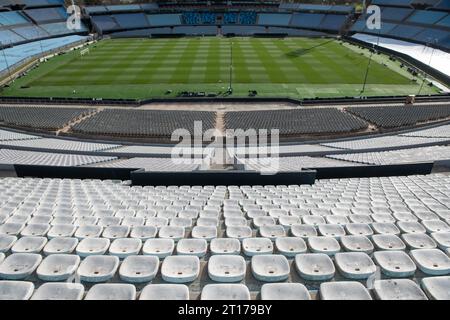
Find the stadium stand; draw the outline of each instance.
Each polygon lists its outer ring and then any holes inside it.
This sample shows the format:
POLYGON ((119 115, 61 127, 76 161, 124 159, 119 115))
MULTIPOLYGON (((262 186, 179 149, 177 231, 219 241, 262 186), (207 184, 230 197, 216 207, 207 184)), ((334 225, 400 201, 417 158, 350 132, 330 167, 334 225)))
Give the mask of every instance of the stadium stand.
POLYGON ((6 125, 17 126, 30 127, 38 129, 54 130, 62 128, 70 122, 92 112, 92 109, 70 108, 52 108, 30 107, 0 107, 0 121, 6 125))
POLYGON ((93 143, 78 141, 67 140, 46 138, 41 139, 31 139, 16 141, 0 141, 0 145, 4 146, 25 147, 36 149, 57 150, 85 152, 104 151, 116 148, 121 146, 116 144, 93 143))
POLYGON ((12 29, 12 32, 13 31, 23 38, 27 40, 35 40, 43 38, 47 38, 51 36, 45 31, 39 27, 35 26, 25 26, 23 27, 17 27, 12 29))
POLYGON ((239 24, 246 25, 252 25, 256 24, 257 20, 257 16, 256 12, 240 12, 239 17, 239 24))
POLYGON ((30 22, 19 12, 11 11, 13 12, 0 12, 0 26, 8 26, 24 24, 29 24, 30 22))
POLYGON ((292 171, 298 172, 305 168, 326 168, 354 166, 359 165, 357 164, 345 161, 341 161, 329 158, 319 157, 310 157, 305 156, 301 157, 293 157, 271 158, 263 159, 265 158, 253 159, 238 159, 245 164, 245 170, 252 170, 261 171, 262 164, 276 162, 278 165, 277 169, 281 172, 292 171))
POLYGON ((296 27, 310 29, 318 29, 321 23, 325 16, 324 14, 304 13, 297 13, 292 15, 291 26, 296 27))
POLYGON ((149 27, 148 21, 146 17, 143 13, 136 13, 132 14, 117 14, 113 16, 115 21, 117 22, 121 29, 129 29, 138 28, 149 27))
POLYGON ((109 298, 145 299, 205 299, 217 296, 215 290, 231 290, 234 297, 249 299, 258 296, 284 298, 294 285, 301 287, 303 299, 333 299, 345 297, 403 299, 448 299, 448 294, 435 286, 446 286, 450 260, 445 253, 448 248, 448 201, 444 193, 450 183, 448 175, 435 174, 423 176, 322 180, 311 186, 305 186, 151 187, 139 188, 112 181, 59 179, 7 178, 0 180, 0 190, 5 204, 2 208, 0 227, 2 251, 6 256, 0 263, 0 292, 8 292, 9 299, 49 299, 53 297, 74 299, 107 298, 101 291, 109 290, 109 298), (128 278, 131 260, 154 254, 156 249, 164 252, 151 262, 146 259, 140 277, 128 278), (223 224, 209 227, 218 234, 206 241, 201 230, 204 219, 215 211, 223 224), (65 272, 50 275, 47 270, 64 262, 48 255, 57 250, 63 251, 67 256, 65 272), (54 287, 54 279, 80 277, 75 296, 73 287, 54 287), (286 243, 280 238, 271 240, 266 231, 286 229, 284 239, 292 242, 293 252, 285 252, 286 243), (245 228, 234 225, 229 215, 235 212, 251 231, 239 241, 237 231, 245 228), (184 211, 193 211, 198 218, 190 221, 191 227, 174 227, 183 219, 184 211), (374 275, 378 267, 383 278, 371 288, 364 281, 374 275), (265 239, 272 249, 262 255, 251 255, 265 239), (264 274, 264 266, 280 263, 281 271, 264 274), (238 266, 241 261, 246 262, 229 276, 220 265, 238 266), (120 228, 126 231, 122 239, 109 238, 110 232, 120 228), (166 232, 179 230, 182 241, 165 238, 166 232), (67 218, 65 237, 52 237, 62 230, 61 215, 67 218), (322 283, 315 291, 309 291, 305 285, 320 279, 322 283), (273 222, 272 226, 259 226, 257 214, 273 222), (220 255, 225 249, 234 248, 229 260, 220 255), (198 251, 198 256, 186 256, 185 247, 198 251), (243 273, 246 281, 238 285, 231 283, 243 273), (180 265, 186 268, 182 276, 175 276, 180 265), (211 279, 221 279, 222 283, 211 287, 211 279), (86 250, 96 252, 92 257, 84 257, 86 250), (340 234, 337 241, 330 235, 333 231, 340 234), (23 252, 24 243, 33 250, 23 252), (391 284, 389 278, 395 279, 395 290, 391 284), (220 258, 205 260, 204 255, 220 258), (14 270, 20 265, 20 276, 14 270), (38 236, 27 235, 33 230, 38 236), (432 264, 442 266, 438 271, 432 264), (124 261, 119 268, 119 257, 124 261), (397 268, 391 263, 399 261, 397 268), (313 271, 319 266, 320 272, 313 271))
POLYGON ((39 139, 37 138, 39 137, 26 134, 19 133, 10 131, 0 130, 0 142, 3 142, 13 140, 22 140, 39 139))
POLYGON ((278 14, 260 13, 258 16, 258 23, 259 25, 278 26, 288 26, 290 22, 292 16, 289 14, 278 14))
POLYGON ((419 123, 424 122, 442 119, 450 117, 450 105, 430 105, 428 106, 408 106, 392 108, 386 107, 364 108, 365 107, 359 108, 357 107, 347 108, 347 111, 356 115, 382 128, 391 128, 415 125, 419 123))
POLYGON ((359 131, 367 128, 367 124, 363 121, 342 112, 336 109, 305 109, 287 110, 238 112, 228 112, 225 117, 226 127, 230 129, 241 129, 245 130, 252 129, 266 129, 279 128, 281 135, 318 134, 359 131))
POLYGON ((215 127, 215 113, 211 112, 167 111, 137 110, 107 109, 98 113, 73 127, 74 132, 87 134, 106 135, 133 136, 139 137, 142 136, 155 136, 170 137, 175 130, 181 128, 188 130, 192 134, 194 134, 194 121, 202 121, 204 131, 215 127), (123 126, 123 118, 129 119, 129 126, 123 126))
POLYGON ((116 161, 109 163, 108 162, 97 164, 91 165, 97 167, 122 168, 131 168, 144 169, 150 171, 155 171, 160 172, 164 171, 168 172, 193 171, 198 169, 199 165, 193 164, 176 164, 172 162, 170 158, 131 158, 131 159, 116 161))
POLYGON ((39 24, 41 23, 48 22, 64 21, 67 19, 67 15, 64 8, 63 7, 59 7, 57 8, 48 8, 36 9, 24 10, 25 14, 29 16, 32 20, 39 24))
POLYGON ((150 24, 152 26, 162 27, 165 26, 172 26, 181 25, 182 20, 182 16, 179 14, 151 14, 147 16, 150 24))

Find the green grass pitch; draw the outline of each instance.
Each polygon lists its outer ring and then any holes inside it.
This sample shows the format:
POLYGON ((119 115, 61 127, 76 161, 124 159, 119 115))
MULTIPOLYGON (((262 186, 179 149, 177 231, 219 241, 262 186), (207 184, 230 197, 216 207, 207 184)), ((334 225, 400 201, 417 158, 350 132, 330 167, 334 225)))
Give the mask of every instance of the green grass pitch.
MULTIPOLYGON (((233 96, 247 96, 249 90, 258 90, 258 96, 303 98, 326 97, 359 96, 361 91, 370 52, 337 40, 305 38, 288 38, 282 39, 260 38, 233 38, 203 37, 199 38, 160 39, 127 39, 105 40, 90 46, 90 54, 82 57, 78 50, 51 59, 17 80, 8 88, 4 89, 1 95, 10 96, 81 97, 98 98, 133 98, 172 97, 183 91, 203 91, 209 93, 223 93, 227 90, 230 78, 230 64, 232 51, 232 67, 233 96)), ((391 61, 384 55, 374 55, 374 61, 371 65, 364 96, 418 94, 421 82, 412 82, 413 77, 400 67, 400 63, 391 61)), ((424 86, 421 93, 438 93, 438 88, 424 86)))

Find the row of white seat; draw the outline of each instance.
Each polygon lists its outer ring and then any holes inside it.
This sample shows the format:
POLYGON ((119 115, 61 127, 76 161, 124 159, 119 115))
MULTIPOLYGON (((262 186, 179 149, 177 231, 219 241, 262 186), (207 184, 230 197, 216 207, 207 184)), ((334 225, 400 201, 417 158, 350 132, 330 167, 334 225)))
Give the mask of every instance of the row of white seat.
MULTIPOLYGON (((370 300, 374 298, 382 300, 425 300, 429 299, 444 300, 450 299, 447 288, 450 284, 450 277, 434 277, 422 279, 420 287, 414 281, 406 279, 384 280, 375 280, 371 295, 369 290, 360 283, 355 281, 326 282, 321 284, 318 294, 309 291, 302 283, 269 283, 262 285, 259 295, 260 300, 310 300, 314 297, 323 300, 370 300)), ((189 300, 190 296, 189 289, 185 284, 149 284, 138 293, 135 286, 131 284, 96 284, 86 293, 83 285, 79 283, 45 283, 35 290, 33 282, 0 281, 0 299, 11 300, 116 300, 179 300, 189 300)), ((250 300, 252 297, 248 287, 242 284, 208 284, 203 287, 200 297, 201 300, 250 300)))

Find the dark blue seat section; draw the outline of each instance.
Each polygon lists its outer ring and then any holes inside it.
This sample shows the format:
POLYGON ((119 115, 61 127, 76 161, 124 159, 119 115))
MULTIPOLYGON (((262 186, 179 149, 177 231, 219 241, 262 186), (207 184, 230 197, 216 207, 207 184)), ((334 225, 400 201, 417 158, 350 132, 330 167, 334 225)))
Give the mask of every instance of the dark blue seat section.
POLYGON ((121 28, 125 29, 142 28, 149 27, 149 24, 146 15, 142 13, 131 13, 127 14, 116 14, 113 16, 121 28))
POLYGON ((312 29, 318 29, 323 20, 325 16, 325 14, 303 13, 295 13, 292 17, 291 22, 291 26, 296 27, 312 29))

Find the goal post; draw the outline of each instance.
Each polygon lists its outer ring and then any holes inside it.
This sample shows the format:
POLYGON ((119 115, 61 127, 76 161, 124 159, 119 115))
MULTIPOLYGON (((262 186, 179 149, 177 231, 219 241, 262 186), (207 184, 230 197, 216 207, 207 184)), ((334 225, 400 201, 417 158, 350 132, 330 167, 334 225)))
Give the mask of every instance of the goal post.
POLYGON ((82 57, 89 54, 90 52, 89 48, 87 48, 80 51, 80 56, 82 56, 82 57))

